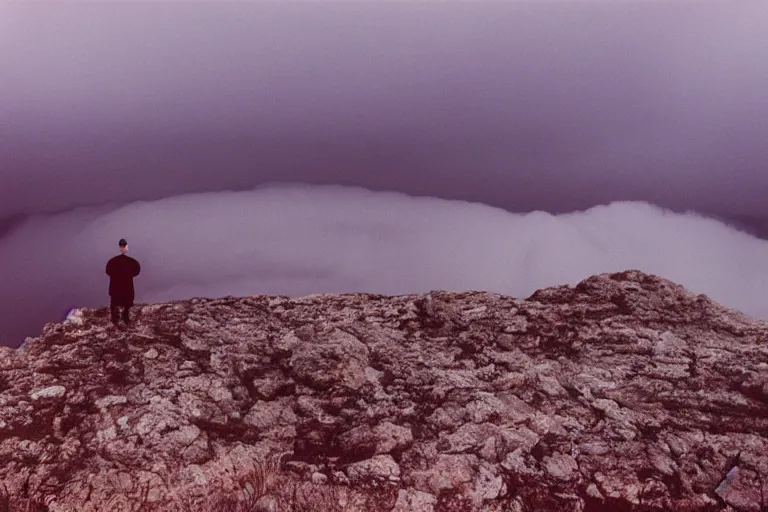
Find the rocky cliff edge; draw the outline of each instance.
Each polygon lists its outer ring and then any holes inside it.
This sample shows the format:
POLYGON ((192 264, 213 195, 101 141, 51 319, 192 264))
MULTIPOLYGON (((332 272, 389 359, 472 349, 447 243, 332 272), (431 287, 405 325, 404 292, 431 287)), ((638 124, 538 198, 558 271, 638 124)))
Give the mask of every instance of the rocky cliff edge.
POLYGON ((761 510, 761 490, 768 494, 768 327, 659 277, 632 271, 591 277, 576 285, 543 289, 524 300, 483 292, 425 294, 393 297, 364 294, 200 299, 134 307, 135 327, 124 332, 111 327, 107 308, 85 309, 66 323, 46 325, 41 336, 27 339, 20 349, 0 348, 0 484, 10 495, 39 498, 51 511, 198 510, 214 496, 251 502, 254 510, 393 511, 402 512, 664 510, 761 510))

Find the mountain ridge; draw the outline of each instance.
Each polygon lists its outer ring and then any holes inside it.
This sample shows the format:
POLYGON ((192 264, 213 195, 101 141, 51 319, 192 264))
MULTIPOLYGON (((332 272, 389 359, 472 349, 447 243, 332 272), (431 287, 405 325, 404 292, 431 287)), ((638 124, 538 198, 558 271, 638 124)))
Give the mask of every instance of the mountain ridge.
POLYGON ((13 494, 40 498, 52 512, 131 509, 137 502, 156 510, 191 510, 204 504, 212 489, 243 498, 242 480, 259 475, 256 510, 298 510, 297 494, 330 510, 409 511, 425 512, 527 510, 761 510, 761 477, 768 474, 768 324, 723 307, 668 280, 636 271, 591 276, 576 285, 545 288, 522 300, 488 292, 443 292, 393 297, 369 294, 205 298, 135 306, 135 327, 124 332, 110 327, 108 308, 84 309, 65 323, 46 324, 40 337, 29 338, 17 349, 0 347, 0 482, 13 494))

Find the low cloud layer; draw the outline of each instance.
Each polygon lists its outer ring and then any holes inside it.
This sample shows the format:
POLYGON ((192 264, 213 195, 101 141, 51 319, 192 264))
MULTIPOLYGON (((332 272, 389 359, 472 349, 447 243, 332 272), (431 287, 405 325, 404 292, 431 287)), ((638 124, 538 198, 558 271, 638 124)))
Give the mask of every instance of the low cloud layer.
POLYGON ((722 303, 756 317, 768 319, 768 243, 710 218, 671 212, 646 203, 614 203, 560 216, 541 212, 516 214, 481 204, 371 191, 359 188, 280 185, 251 191, 183 195, 155 201, 82 209, 56 215, 31 217, 0 240, 0 321, 0 344, 16 346, 27 336, 38 335, 45 321, 61 321, 71 307, 96 307, 108 304, 105 262, 116 253, 119 237, 128 238, 131 255, 140 261, 144 270, 136 280, 137 302, 153 302, 204 296, 369 292, 395 295, 433 290, 487 290, 524 298, 540 287, 576 282, 592 274, 635 268, 667 277, 722 303))

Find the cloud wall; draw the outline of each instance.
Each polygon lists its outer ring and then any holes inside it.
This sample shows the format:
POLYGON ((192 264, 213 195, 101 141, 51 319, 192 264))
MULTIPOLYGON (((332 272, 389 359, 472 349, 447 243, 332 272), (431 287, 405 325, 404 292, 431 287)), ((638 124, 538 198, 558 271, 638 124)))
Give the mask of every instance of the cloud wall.
POLYGON ((117 242, 122 236, 129 241, 129 254, 141 261, 143 272, 136 280, 137 302, 155 302, 203 296, 366 292, 396 295, 434 290, 485 290, 524 298, 540 287, 576 282, 597 273, 637 269, 663 276, 755 317, 768 319, 768 243, 718 221, 693 214, 677 214, 646 203, 619 202, 558 216, 542 212, 516 214, 481 204, 337 186, 274 185, 250 191, 194 194, 31 217, 0 240, 0 321, 0 344, 16 346, 27 336, 37 335, 46 321, 62 321, 70 307, 108 305, 106 261, 118 253, 117 242))

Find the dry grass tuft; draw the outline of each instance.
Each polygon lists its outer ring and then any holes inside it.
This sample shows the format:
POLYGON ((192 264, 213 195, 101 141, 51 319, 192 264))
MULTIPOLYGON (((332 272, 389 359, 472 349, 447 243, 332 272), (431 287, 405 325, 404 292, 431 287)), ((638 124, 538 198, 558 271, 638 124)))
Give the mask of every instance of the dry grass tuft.
POLYGON ((0 512, 50 512, 47 506, 41 502, 30 497, 23 496, 13 496, 8 491, 7 487, 3 483, 3 487, 0 490, 0 512))

